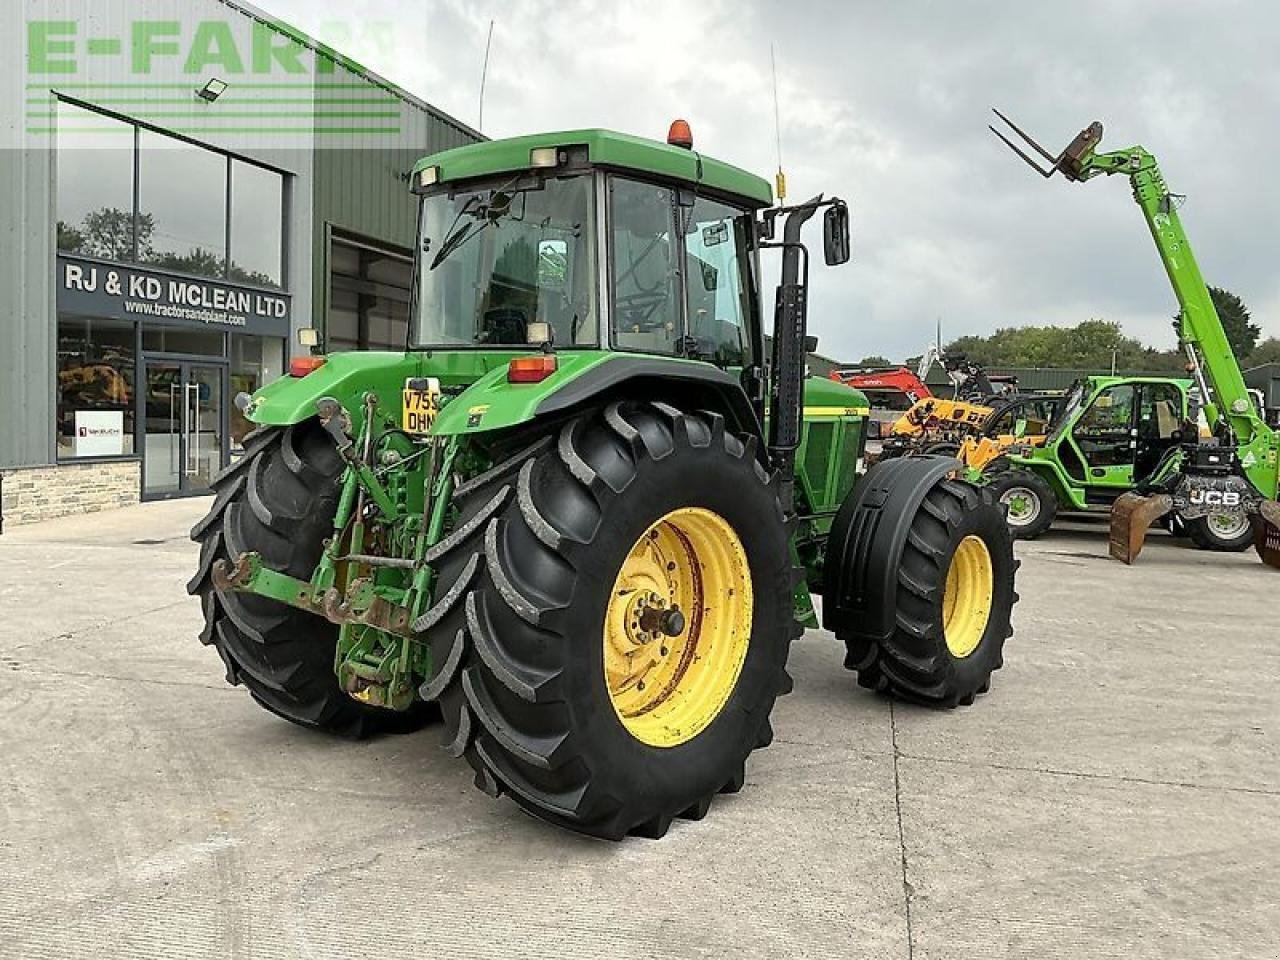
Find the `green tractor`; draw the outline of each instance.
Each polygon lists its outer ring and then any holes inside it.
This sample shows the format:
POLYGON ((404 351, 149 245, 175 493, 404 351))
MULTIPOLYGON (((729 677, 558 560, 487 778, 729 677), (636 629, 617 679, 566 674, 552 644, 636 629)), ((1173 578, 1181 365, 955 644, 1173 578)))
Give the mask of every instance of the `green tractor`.
MULTIPOLYGON (((1073 383, 1057 412, 1043 446, 1025 446, 969 473, 969 480, 986 485, 1005 506, 1008 525, 1015 539, 1032 539, 1047 531, 1060 511, 1107 514, 1119 497, 1147 485, 1160 485, 1178 472, 1179 462, 1175 455, 1198 418, 1192 380, 1182 378, 1091 376, 1073 383)), ((1227 551, 1246 550, 1254 541, 1250 518, 1238 512, 1222 512, 1183 517, 1175 513, 1169 516, 1170 531, 1188 537, 1198 548, 1227 551)))
POLYGON ((441 713, 445 750, 470 762, 478 787, 561 826, 600 837, 661 836, 675 817, 701 818, 717 793, 741 789, 747 755, 770 742, 773 701, 792 687, 785 667, 790 643, 817 620, 809 593, 821 592, 825 625, 844 641, 861 685, 941 708, 971 703, 1000 664, 1015 599, 1013 545, 994 497, 954 478, 955 460, 925 457, 876 466, 853 485, 868 412, 863 394, 804 374, 808 258, 800 228, 822 210, 826 263, 848 260, 848 208, 837 199, 774 208, 768 182, 693 151, 683 137, 663 144, 598 129, 483 142, 424 158, 411 173, 420 208, 412 320, 407 352, 316 355, 237 405, 257 425, 241 459, 216 478, 213 507, 192 532, 202 549, 190 590, 203 600, 205 641, 263 707, 297 724, 353 736, 414 728, 441 713), (759 259, 766 247, 782 251, 771 358, 765 359, 759 259))

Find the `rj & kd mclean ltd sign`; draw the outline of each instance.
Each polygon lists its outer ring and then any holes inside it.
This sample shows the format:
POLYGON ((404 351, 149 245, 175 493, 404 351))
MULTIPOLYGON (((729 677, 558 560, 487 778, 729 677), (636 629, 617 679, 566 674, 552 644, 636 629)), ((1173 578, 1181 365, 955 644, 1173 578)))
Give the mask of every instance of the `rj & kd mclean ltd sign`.
POLYGON ((259 335, 288 337, 290 331, 291 301, 288 295, 212 281, 183 277, 127 266, 108 264, 60 255, 57 261, 57 307, 62 312, 190 326, 211 326, 259 335))

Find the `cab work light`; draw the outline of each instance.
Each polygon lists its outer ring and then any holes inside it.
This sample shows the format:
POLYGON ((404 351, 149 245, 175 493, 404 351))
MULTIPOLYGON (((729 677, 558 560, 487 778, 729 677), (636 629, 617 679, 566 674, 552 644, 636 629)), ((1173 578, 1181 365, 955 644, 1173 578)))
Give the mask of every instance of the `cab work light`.
POLYGON ((435 185, 438 182, 440 174, 440 167, 432 165, 421 169, 418 173, 418 187, 422 189, 435 185))
POLYGON ((534 383, 541 382, 555 372, 557 368, 557 360, 554 354, 542 354, 537 356, 518 357, 511 360, 508 366, 507 379, 509 383, 534 383))
POLYGON ((555 147, 541 147, 539 148, 533 148, 530 152, 530 166, 536 168, 547 168, 557 166, 560 161, 560 155, 559 148, 555 147))
POLYGON ((289 376, 297 378, 304 377, 326 363, 326 356, 299 356, 291 358, 289 368, 289 376))

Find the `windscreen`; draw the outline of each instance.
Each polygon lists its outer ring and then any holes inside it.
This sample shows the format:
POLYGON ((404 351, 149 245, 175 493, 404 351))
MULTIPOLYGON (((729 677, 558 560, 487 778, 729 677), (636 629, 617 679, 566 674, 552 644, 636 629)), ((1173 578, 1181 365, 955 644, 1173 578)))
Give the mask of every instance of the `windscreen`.
POLYGON ((591 176, 540 180, 523 175, 476 188, 446 189, 422 198, 418 255, 418 290, 411 343, 414 347, 527 346, 530 342, 530 324, 545 323, 556 347, 593 346, 599 343, 592 186, 591 176))
POLYGON ((1050 441, 1056 439, 1067 425, 1072 421, 1085 399, 1085 386, 1083 382, 1077 381, 1070 389, 1066 398, 1057 409, 1050 425, 1050 441))

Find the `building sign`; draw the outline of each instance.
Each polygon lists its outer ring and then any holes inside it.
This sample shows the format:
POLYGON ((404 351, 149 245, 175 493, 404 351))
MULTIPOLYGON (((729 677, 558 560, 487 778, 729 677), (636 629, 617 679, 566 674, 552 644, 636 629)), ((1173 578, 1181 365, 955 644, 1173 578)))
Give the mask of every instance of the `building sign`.
POLYGON ((78 457, 107 456, 118 456, 124 454, 124 415, 122 411, 101 411, 77 410, 74 414, 74 455, 78 457))
POLYGON ((190 278, 129 266, 101 262, 60 254, 57 258, 57 307, 60 312, 182 326, 201 326, 266 336, 288 337, 290 331, 291 299, 287 293, 265 291, 208 280, 190 278))

